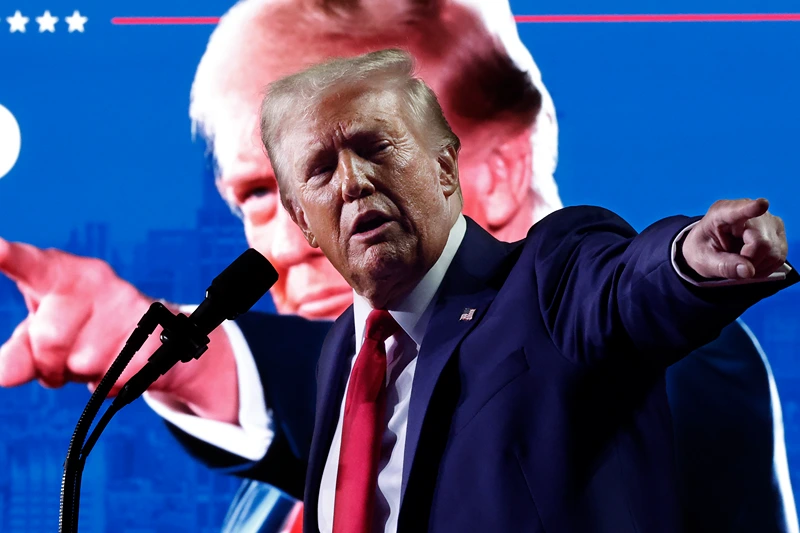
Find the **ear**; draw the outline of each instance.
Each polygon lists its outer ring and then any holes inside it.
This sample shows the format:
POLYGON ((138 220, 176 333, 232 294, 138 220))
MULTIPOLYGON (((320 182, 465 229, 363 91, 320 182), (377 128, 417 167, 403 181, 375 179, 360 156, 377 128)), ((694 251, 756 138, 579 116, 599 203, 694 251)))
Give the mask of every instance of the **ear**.
POLYGON ((318 248, 319 246, 315 236, 308 226, 304 215, 301 211, 302 216, 295 221, 300 228, 305 238, 309 245, 313 248, 318 248))
POLYGON ((305 214, 301 207, 297 203, 287 199, 283 205, 292 220, 300 229, 309 245, 313 248, 319 248, 316 238, 310 228, 306 219, 305 214))
POLYGON ((304 235, 309 245, 313 248, 319 248, 319 244, 317 242, 316 238, 312 232, 309 229, 305 228, 306 229, 302 229, 304 235))
POLYGON ((532 129, 526 128, 520 133, 515 135, 507 141, 494 148, 489 154, 485 163, 486 167, 483 195, 484 210, 487 223, 491 229, 503 227, 507 224, 518 214, 520 209, 529 205, 528 200, 532 193, 532 145, 531 141, 532 129))
POLYGON ((458 158, 456 149, 452 146, 449 146, 440 151, 437 161, 440 169, 439 175, 439 179, 442 190, 447 199, 459 189, 458 158))

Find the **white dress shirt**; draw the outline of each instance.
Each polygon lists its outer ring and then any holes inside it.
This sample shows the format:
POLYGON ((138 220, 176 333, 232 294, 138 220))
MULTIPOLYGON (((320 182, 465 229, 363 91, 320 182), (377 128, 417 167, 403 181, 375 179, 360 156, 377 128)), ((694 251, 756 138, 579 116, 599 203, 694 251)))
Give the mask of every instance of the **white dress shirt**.
MULTIPOLYGON (((189 411, 184 404, 172 400, 169 396, 145 391, 143 397, 146 403, 160 416, 188 434, 233 454, 252 461, 257 461, 263 458, 274 437, 271 413, 265 402, 264 393, 255 361, 242 331, 234 321, 226 320, 221 324, 231 345, 235 360, 237 372, 239 403, 239 425, 201 418, 189 411)), ((198 306, 181 306, 180 311, 189 315, 198 306)))
MULTIPOLYGON (((433 307, 431 303, 466 233, 466 220, 460 215, 450 232, 448 240, 440 257, 419 283, 395 309, 388 310, 402 330, 385 341, 387 364, 386 428, 382 440, 378 472, 374 533, 396 533, 399 513, 404 453, 409 404, 416 365, 416 358, 424 337, 433 307)), ((339 418, 322 475, 317 511, 320 533, 331 533, 333 524, 334 499, 342 435, 345 401, 348 392, 345 388, 340 408, 339 418)), ((355 354, 359 353, 363 343, 366 320, 372 309, 365 299, 354 292, 355 354)), ((357 358, 352 357, 351 371, 357 358)))

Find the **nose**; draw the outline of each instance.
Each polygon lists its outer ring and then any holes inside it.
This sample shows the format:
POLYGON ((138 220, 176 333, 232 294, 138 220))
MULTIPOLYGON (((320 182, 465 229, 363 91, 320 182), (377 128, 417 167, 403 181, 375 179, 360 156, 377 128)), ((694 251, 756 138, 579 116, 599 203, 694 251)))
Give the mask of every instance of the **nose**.
POLYGON ((271 260, 276 268, 280 270, 288 268, 304 262, 316 255, 322 254, 319 250, 311 247, 305 239, 300 229, 291 219, 285 210, 278 208, 276 216, 270 249, 271 255, 271 260))
POLYGON ((345 202, 351 202, 372 194, 375 192, 375 188, 369 176, 368 162, 363 159, 351 151, 345 150, 340 156, 338 170, 341 176, 341 181, 342 197, 345 202))

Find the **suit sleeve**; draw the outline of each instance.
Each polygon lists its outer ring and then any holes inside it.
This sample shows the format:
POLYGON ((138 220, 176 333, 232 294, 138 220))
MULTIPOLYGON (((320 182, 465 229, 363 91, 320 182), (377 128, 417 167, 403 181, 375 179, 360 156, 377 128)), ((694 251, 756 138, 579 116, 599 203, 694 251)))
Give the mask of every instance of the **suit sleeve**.
POLYGON ((611 358, 644 354, 657 366, 666 366, 716 338, 722 330, 748 308, 764 298, 800 280, 795 268, 783 281, 726 287, 698 287, 684 281, 676 272, 671 259, 672 241, 686 226, 699 219, 680 216, 660 220, 639 234, 620 217, 605 209, 583 206, 561 209, 532 227, 527 242, 534 247, 534 273, 541 312, 552 339, 563 355, 578 362, 591 364, 611 358))
POLYGON ((273 315, 260 313, 247 313, 236 320, 252 352, 263 388, 265 403, 270 412, 274 437, 264 457, 258 461, 249 461, 191 436, 168 422, 168 428, 189 454, 210 466, 237 475, 266 482, 297 498, 302 498, 306 467, 314 422, 316 387, 315 373, 321 347, 332 323, 310 321, 294 316, 273 315))

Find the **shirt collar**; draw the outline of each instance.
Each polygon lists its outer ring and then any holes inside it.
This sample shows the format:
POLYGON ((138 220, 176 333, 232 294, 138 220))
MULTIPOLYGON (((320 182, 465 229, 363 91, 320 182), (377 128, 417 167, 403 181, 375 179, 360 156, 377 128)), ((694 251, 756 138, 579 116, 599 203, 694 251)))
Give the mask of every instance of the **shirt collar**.
MULTIPOLYGON (((403 330, 417 345, 421 346, 431 311, 431 303, 455 255, 463 240, 467 225, 464 215, 460 215, 450 231, 447 242, 439 258, 414 289, 393 308, 388 311, 403 330)), ((367 318, 372 309, 367 300, 354 292, 354 312, 356 343, 356 353, 360 352, 367 318)))

